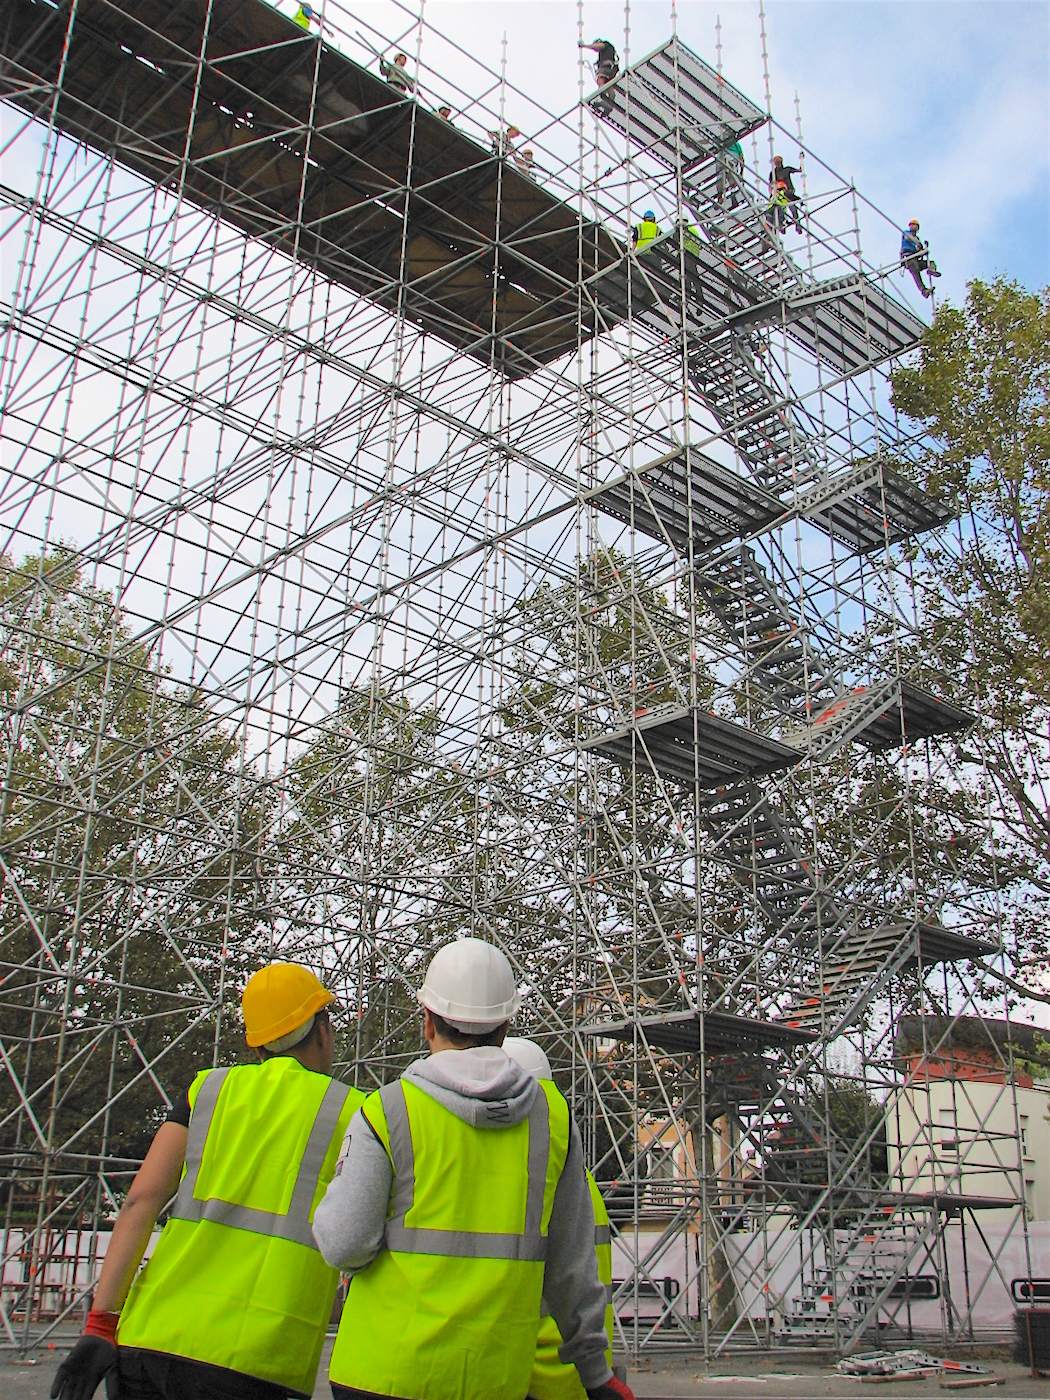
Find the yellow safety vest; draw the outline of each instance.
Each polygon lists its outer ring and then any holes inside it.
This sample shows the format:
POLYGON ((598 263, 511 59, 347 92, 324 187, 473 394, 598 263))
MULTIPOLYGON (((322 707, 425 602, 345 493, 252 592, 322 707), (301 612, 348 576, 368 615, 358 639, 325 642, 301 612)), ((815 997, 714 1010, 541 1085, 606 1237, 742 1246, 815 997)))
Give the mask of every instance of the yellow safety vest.
POLYGON ((191 1113, 184 1172, 172 1212, 150 1259, 137 1278, 119 1317, 118 1343, 205 1362, 311 1395, 339 1276, 319 1253, 310 1230, 314 1210, 333 1176, 343 1136, 365 1094, 309 1070, 290 1057, 278 1056, 259 1064, 201 1072, 190 1088, 191 1113))
POLYGON ((390 1157, 395 1176, 382 1250, 373 1262, 351 1280, 330 1365, 331 1382, 403 1400, 523 1400, 536 1349, 549 1217, 569 1146, 569 1112, 564 1099, 552 1083, 541 1083, 526 1121, 508 1128, 471 1127, 413 1083, 399 1080, 370 1095, 361 1110, 390 1157))
MULTIPOLYGON (((559 1358, 559 1349, 563 1340, 554 1318, 545 1313, 541 1320, 532 1375, 527 1394, 535 1400, 586 1400, 586 1393, 575 1365, 564 1365, 559 1358)), ((592 1175, 588 1170, 587 1175, 595 1217, 595 1241, 599 1279, 605 1286, 607 1295, 606 1332, 610 1342, 605 1356, 611 1368, 613 1330, 611 1233, 608 1214, 601 1193, 592 1175)))
POLYGON ((661 235, 658 223, 654 220, 643 220, 637 227, 637 241, 635 247, 635 252, 641 252, 661 235))

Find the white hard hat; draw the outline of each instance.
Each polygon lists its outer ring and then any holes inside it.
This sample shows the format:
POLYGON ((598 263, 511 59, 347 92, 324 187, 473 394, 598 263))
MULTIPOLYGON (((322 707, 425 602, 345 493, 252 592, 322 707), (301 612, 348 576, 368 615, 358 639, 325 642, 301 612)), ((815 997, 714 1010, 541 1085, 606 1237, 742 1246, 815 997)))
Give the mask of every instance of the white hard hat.
POLYGON ((511 1018, 518 1008, 520 1001, 509 961, 501 951, 490 944, 476 938, 464 938, 448 944, 438 950, 429 964, 423 985, 417 993, 417 1002, 467 1034, 480 1034, 494 1029, 511 1018))
POLYGON ((502 1047, 505 1053, 523 1069, 538 1080, 552 1080, 553 1076, 548 1057, 541 1047, 529 1039, 518 1037, 507 1037, 503 1042, 502 1047))

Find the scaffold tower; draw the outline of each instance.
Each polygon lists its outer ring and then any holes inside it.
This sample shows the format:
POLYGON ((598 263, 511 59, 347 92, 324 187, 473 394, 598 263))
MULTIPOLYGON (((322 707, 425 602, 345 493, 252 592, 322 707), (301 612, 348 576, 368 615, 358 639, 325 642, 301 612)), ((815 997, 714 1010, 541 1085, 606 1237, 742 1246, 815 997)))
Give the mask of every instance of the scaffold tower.
POLYGON ((877 1337, 985 1341, 982 1301, 1032 1273, 1017 1091, 1038 1049, 984 974, 1006 967, 992 802, 980 781, 981 721, 924 655, 925 592, 960 542, 955 508, 923 479, 915 431, 894 414, 888 378, 929 321, 899 290, 894 224, 676 33, 596 91, 581 64, 580 101, 552 113, 416 12, 388 0, 374 27, 334 0, 307 26, 262 0, 0 0, 2 315, 0 965, 0 1345, 25 1351, 79 1324, 115 1212, 154 1130, 198 1068, 243 1056, 238 997, 248 971, 274 956, 309 962, 338 992, 341 1075, 367 1089, 395 1077, 423 1049, 414 994, 433 949, 463 933, 498 942, 523 984, 520 1031, 542 1042, 571 1105, 613 1222, 616 1352, 768 1350, 801 1341, 843 1354, 877 1337), (973 791, 988 801, 982 851, 951 860, 954 803, 973 791), (770 199, 774 147, 798 152, 798 199, 770 199), (951 1083, 951 1139, 933 1119, 932 1083, 951 1083), (392 83, 375 60, 397 41, 409 80, 392 83), (632 232, 647 207, 659 229, 647 242, 632 232))

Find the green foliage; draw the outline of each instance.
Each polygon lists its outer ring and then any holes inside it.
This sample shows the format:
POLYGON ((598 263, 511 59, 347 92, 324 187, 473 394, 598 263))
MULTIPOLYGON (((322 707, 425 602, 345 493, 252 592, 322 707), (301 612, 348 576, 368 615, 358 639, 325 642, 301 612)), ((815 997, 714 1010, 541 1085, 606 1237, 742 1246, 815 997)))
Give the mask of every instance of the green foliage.
POLYGON ((470 907, 469 833, 475 810, 471 782, 437 748, 437 718, 431 710, 412 709, 407 700, 363 687, 346 691, 336 712, 324 722, 287 770, 285 785, 288 806, 279 841, 278 859, 286 937, 294 937, 297 958, 312 948, 343 986, 354 1021, 342 1048, 346 1060, 376 1060, 363 1070, 381 1079, 393 1076, 421 1051, 419 1012, 410 989, 418 983, 431 950, 463 928, 463 909, 470 907), (426 943, 417 935, 425 927, 426 943))
POLYGON ((10 1066, 0 1081, 0 1150, 39 1163, 47 1150, 66 1163, 137 1161, 165 1110, 162 1088, 173 1099, 184 1091, 197 1068, 212 1063, 220 1006, 233 1030, 231 1049, 242 1047, 235 999, 258 942, 262 844, 268 823, 267 800, 241 762, 239 745, 196 695, 176 693, 147 652, 133 641, 109 596, 85 583, 67 555, 54 551, 19 565, 0 559, 0 691, 5 772, 0 818, 0 943, 4 1040, 10 1066), (21 1089, 39 1129, 22 1109, 21 1089))
POLYGON ((978 735, 959 746, 964 767, 954 775, 955 791, 940 793, 939 808, 953 807, 954 859, 961 884, 1006 891, 1009 947, 1014 945, 1016 961, 1034 963, 1046 956, 1050 889, 1050 764, 1046 740, 1050 708, 1050 438, 1046 395, 1050 384, 1050 288, 1036 295, 1000 278, 991 284, 972 282, 964 307, 944 306, 925 335, 917 363, 893 374, 893 405, 920 430, 920 477, 934 495, 954 502, 961 521, 959 547, 934 549, 916 563, 916 585, 923 609, 921 648, 916 642, 912 661, 951 684, 956 699, 979 715, 978 735), (990 852, 983 816, 991 796, 996 847, 990 852))
POLYGON ((920 424, 928 438, 924 462, 928 489, 957 503, 968 529, 961 557, 949 571, 954 594, 969 603, 961 626, 953 626, 931 598, 931 607, 939 625, 935 640, 948 670, 970 691, 986 690, 999 723, 1020 728, 1031 705, 1050 702, 1050 427, 1046 399, 1050 384, 1050 288, 1039 295, 1024 292, 1017 284, 1000 279, 990 285, 972 282, 965 307, 944 306, 924 338, 918 364, 895 372, 892 397, 897 410, 920 424))

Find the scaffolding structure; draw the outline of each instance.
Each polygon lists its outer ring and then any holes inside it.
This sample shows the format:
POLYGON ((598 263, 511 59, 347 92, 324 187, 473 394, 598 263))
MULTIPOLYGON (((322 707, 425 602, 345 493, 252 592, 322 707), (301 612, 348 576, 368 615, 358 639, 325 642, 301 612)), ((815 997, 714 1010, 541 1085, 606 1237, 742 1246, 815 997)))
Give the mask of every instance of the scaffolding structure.
MULTIPOLYGON (((891 409, 886 375, 918 342, 925 322, 899 293, 896 257, 864 258, 861 226, 895 254, 895 226, 677 34, 564 113, 548 112, 427 22, 391 2, 385 35, 333 2, 309 30, 261 0, 1 0, 0 93, 3 97, 2 640, 5 788, 0 814, 1 1344, 26 1349, 80 1319, 113 1214, 155 1128, 197 1068, 242 1054, 236 1003, 245 972, 272 956, 311 962, 341 997, 342 1074, 367 1088, 398 1074, 422 1049, 413 992, 431 951, 456 933, 495 940, 524 985, 521 1031, 539 1038, 571 1103, 615 1227, 617 1350, 767 1348, 800 1340, 845 1352, 875 1335, 981 1340, 980 1298, 1009 1285, 1006 1246, 1028 1250, 1020 1128, 984 1117, 949 1162, 929 1123, 893 1140, 896 1104, 982 1002, 980 968, 1002 958, 998 887, 931 858, 930 840, 976 720, 923 658, 923 587, 934 553, 956 548, 952 505, 922 488, 914 443, 891 409), (800 200, 783 228, 767 192, 774 145, 800 151, 800 200), (376 73, 391 34, 409 56, 410 91, 376 73), (662 232, 636 251, 630 228, 652 206, 662 232), (926 1051, 905 1061, 896 1038, 907 1015, 926 1051), (948 1259, 957 1233, 967 1262, 964 1287, 948 1259)), ((991 1046, 1010 1103, 1017 1055, 1005 1002, 991 1046)))

